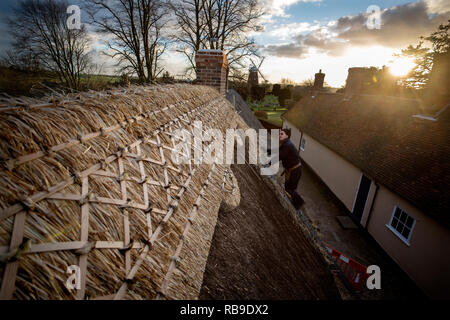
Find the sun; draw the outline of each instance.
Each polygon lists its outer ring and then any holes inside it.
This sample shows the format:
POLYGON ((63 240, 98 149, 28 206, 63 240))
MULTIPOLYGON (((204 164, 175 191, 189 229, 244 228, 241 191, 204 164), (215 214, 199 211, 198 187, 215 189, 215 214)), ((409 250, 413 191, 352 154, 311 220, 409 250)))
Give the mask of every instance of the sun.
POLYGON ((406 58, 399 58, 395 60, 389 65, 389 67, 390 73, 395 76, 400 77, 405 76, 412 70, 415 65, 414 61, 410 59, 406 58))

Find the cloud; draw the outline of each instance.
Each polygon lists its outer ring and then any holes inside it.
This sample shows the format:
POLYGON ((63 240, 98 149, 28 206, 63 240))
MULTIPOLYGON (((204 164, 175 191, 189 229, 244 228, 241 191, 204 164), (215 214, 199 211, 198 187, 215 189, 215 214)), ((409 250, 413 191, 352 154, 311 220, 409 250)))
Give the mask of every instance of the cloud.
POLYGON ((406 46, 410 44, 417 43, 420 36, 426 36, 436 29, 439 24, 447 21, 450 17, 450 12, 438 13, 434 15, 430 16, 428 12, 428 7, 425 2, 421 1, 415 3, 411 3, 383 10, 381 16, 381 29, 369 29, 366 24, 368 16, 366 13, 361 13, 355 16, 339 18, 334 28, 340 39, 346 40, 352 45, 361 46, 380 45, 392 48, 398 48, 406 46))
POLYGON ((280 57, 297 58, 304 58, 309 53, 325 53, 329 55, 342 55, 348 47, 348 42, 343 40, 333 38, 332 34, 322 31, 325 29, 321 29, 304 35, 301 34, 293 38, 292 42, 280 45, 271 45, 265 46, 263 50, 268 54, 280 57))
POLYGON ((264 7, 266 8, 267 12, 270 16, 274 16, 287 17, 290 16, 286 14, 286 9, 290 6, 297 3, 302 2, 322 2, 322 0, 265 0, 264 3, 264 7))
POLYGON ((276 45, 269 45, 265 47, 264 46, 264 51, 270 55, 274 56, 292 58, 296 58, 298 59, 304 57, 308 52, 308 48, 302 45, 297 44, 293 43, 288 43, 290 44, 276 45))
POLYGON ((317 32, 315 33, 311 33, 304 37, 303 38, 303 44, 308 47, 313 47, 320 50, 321 52, 326 53, 330 55, 342 55, 348 47, 349 45, 348 41, 343 40, 334 38, 328 34, 324 36, 317 32))
MULTIPOLYGON (((296 34, 291 32, 292 35, 290 43, 285 43, 281 45, 269 45, 264 48, 265 52, 279 57, 300 58, 304 57, 309 53, 325 53, 331 55, 339 55, 344 53, 348 46, 348 41, 337 38, 337 33, 333 32, 331 28, 334 24, 329 22, 327 26, 314 25, 308 27, 309 32, 298 33, 296 34)), ((286 26, 280 28, 277 30, 283 30, 288 27, 286 26)))
POLYGON ((426 36, 435 30, 442 23, 446 23, 450 17, 450 13, 448 1, 432 0, 426 0, 397 6, 382 10, 381 15, 381 29, 368 29, 367 24, 369 15, 365 12, 352 16, 346 16, 330 22, 323 26, 299 25, 289 24, 280 26, 272 33, 297 27, 303 32, 291 32, 290 43, 285 43, 281 45, 267 45, 264 50, 268 53, 280 57, 291 57, 303 58, 307 52, 324 53, 330 56, 341 56, 349 49, 357 47, 371 47, 380 46, 392 49, 400 49, 412 44, 418 43, 420 36, 426 36))
POLYGON ((268 36, 276 37, 281 40, 286 40, 293 37, 303 33, 308 32, 314 31, 320 29, 320 25, 318 24, 313 25, 309 23, 305 22, 300 22, 298 23, 292 23, 280 25, 276 27, 267 33, 268 36))
POLYGON ((425 0, 426 3, 428 8, 428 12, 431 13, 442 13, 449 12, 450 10, 450 2, 447 0, 425 0))

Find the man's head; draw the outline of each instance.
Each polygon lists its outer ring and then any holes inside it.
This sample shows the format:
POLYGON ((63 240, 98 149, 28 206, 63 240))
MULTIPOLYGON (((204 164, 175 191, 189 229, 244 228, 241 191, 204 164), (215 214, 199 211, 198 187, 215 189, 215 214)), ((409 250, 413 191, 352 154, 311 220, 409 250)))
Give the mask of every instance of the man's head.
POLYGON ((284 128, 280 130, 280 135, 279 139, 280 141, 284 141, 290 138, 291 136, 291 129, 285 128, 284 128))

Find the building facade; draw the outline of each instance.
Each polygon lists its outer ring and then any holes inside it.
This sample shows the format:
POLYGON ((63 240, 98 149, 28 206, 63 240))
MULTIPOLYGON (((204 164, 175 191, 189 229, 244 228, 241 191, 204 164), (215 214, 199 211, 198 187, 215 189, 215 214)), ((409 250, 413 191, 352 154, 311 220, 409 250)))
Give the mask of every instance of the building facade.
POLYGON ((369 96, 356 96, 350 99, 338 94, 322 94, 315 97, 307 97, 283 115, 283 127, 292 128, 291 139, 300 151, 301 158, 320 178, 345 206, 353 220, 366 230, 389 255, 427 295, 433 298, 450 298, 450 231, 448 221, 448 159, 449 155, 448 136, 449 112, 436 121, 421 119, 413 116, 422 109, 419 103, 404 99, 369 96))

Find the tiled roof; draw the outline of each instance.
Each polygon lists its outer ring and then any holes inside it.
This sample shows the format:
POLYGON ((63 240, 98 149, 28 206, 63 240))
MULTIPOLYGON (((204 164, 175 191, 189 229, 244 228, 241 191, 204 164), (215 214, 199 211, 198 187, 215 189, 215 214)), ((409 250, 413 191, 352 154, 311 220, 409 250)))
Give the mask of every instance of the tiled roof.
POLYGON ((450 113, 449 108, 434 121, 417 118, 412 115, 425 113, 425 108, 419 100, 370 95, 356 95, 346 101, 342 94, 319 94, 315 98, 307 97, 303 99, 295 106, 285 113, 282 117, 359 168, 376 182, 386 187, 408 201, 423 212, 431 216, 450 228, 449 210, 450 188, 449 184, 450 160, 450 142, 449 135, 450 113))

